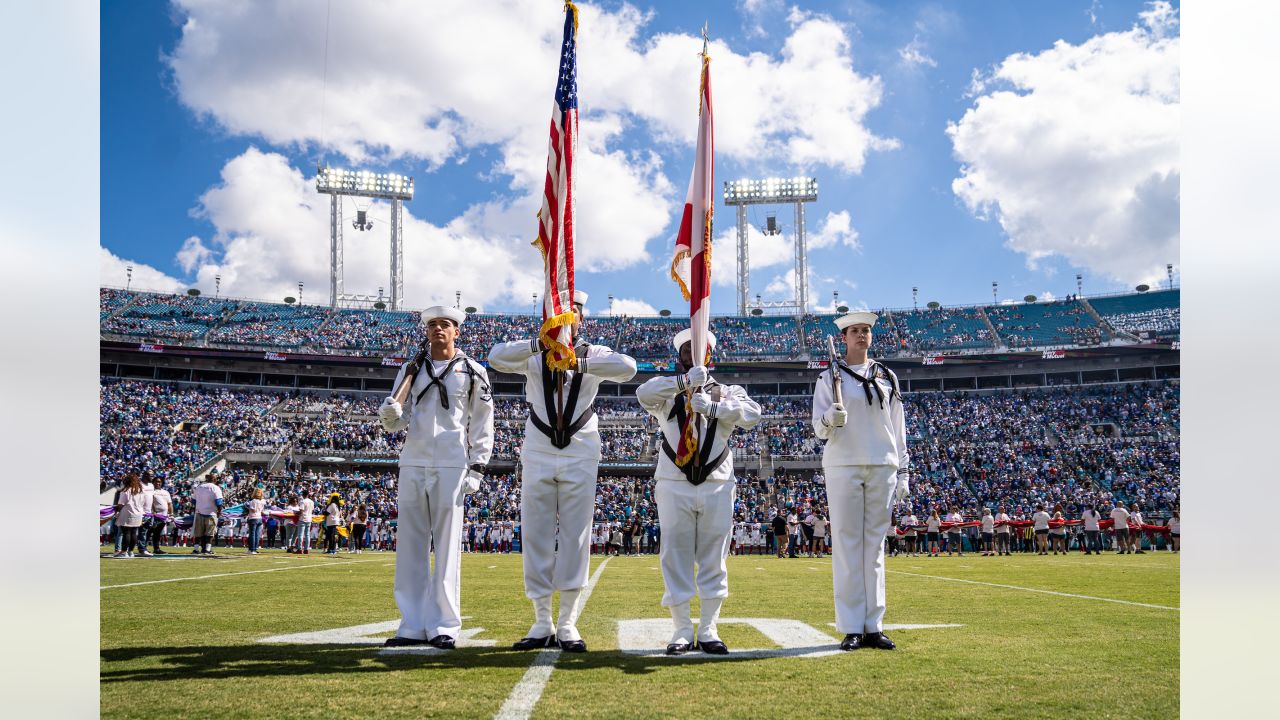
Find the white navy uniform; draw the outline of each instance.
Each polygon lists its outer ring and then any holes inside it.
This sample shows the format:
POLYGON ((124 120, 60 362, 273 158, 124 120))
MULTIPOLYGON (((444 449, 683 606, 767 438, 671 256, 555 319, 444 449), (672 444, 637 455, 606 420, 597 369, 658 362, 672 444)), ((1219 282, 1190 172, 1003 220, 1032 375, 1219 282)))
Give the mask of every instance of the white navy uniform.
POLYGON ((739 386, 723 386, 708 377, 703 389, 714 402, 706 415, 694 414, 702 443, 698 451, 702 463, 697 470, 692 460, 684 469, 676 465, 673 458, 682 436, 681 429, 687 413, 684 376, 658 376, 643 383, 636 393, 642 407, 657 419, 664 443, 655 472, 655 496, 662 536, 659 553, 665 589, 661 604, 671 608, 675 627, 671 643, 693 644, 694 640, 688 605, 696 594, 700 599, 701 616, 696 638, 699 642, 718 640, 716 624, 722 602, 729 595, 725 559, 729 550, 736 485, 733 474, 733 457, 727 441, 736 427, 752 428, 762 420, 761 407, 739 386))
MULTIPOLYGON (((521 534, 525 593, 535 604, 535 622, 527 637, 547 637, 554 631, 561 642, 581 640, 576 626, 579 592, 587 582, 601 440, 593 405, 602 381, 625 382, 636 375, 635 359, 604 346, 584 343, 586 356, 578 359, 578 369, 563 372, 564 431, 557 429, 556 412, 558 377, 546 364, 547 353, 540 350, 537 339, 499 343, 491 349, 487 360, 495 370, 523 376, 529 410, 521 451, 521 534), (551 594, 561 591, 561 622, 558 628, 551 627, 551 594)), ((575 293, 575 303, 586 303, 585 293, 575 293)))
MULTIPOLYGON (((441 362, 427 358, 413 383, 404 411, 398 403, 383 405, 395 411, 381 416, 383 427, 390 432, 409 429, 399 460, 397 552, 393 595, 403 617, 396 636, 425 641, 441 635, 457 639, 461 626, 460 601, 460 559, 464 493, 476 489, 468 485, 468 467, 488 463, 494 441, 493 406, 489 380, 485 368, 457 349, 453 359, 441 362), (435 568, 431 573, 430 550, 434 540, 435 568)), ((392 387, 398 389, 408 366, 402 366, 392 387)))
POLYGON ((829 504, 836 620, 837 631, 846 634, 881 633, 886 606, 884 551, 884 539, 889 528, 896 487, 901 483, 906 493, 909 458, 906 442, 905 417, 895 374, 887 368, 873 361, 852 367, 842 364, 842 393, 847 420, 843 427, 833 427, 825 418, 832 405, 831 367, 820 374, 815 387, 811 420, 817 437, 826 441, 822 462, 829 504), (869 382, 865 384, 854 377, 855 373, 869 382))

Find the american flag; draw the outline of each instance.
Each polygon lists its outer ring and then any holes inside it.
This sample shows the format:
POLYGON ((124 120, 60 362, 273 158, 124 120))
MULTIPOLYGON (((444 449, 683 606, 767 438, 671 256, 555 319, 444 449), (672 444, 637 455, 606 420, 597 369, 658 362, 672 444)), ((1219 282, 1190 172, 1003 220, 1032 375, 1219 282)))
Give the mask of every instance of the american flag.
MULTIPOLYGON (((672 277, 680 287, 683 297, 690 302, 691 341, 692 359, 695 365, 705 365, 708 351, 711 273, 714 170, 714 140, 709 60, 704 41, 700 88, 699 122, 694 165, 677 237, 671 268, 672 277)), ((689 413, 676 463, 683 465, 696 454, 697 444, 693 431, 693 414, 689 413)))
POLYGON ((574 282, 574 199, 573 161, 578 131, 578 104, 576 78, 576 37, 578 10, 572 3, 567 3, 557 84, 549 132, 549 147, 542 208, 539 213, 539 233, 533 244, 542 251, 545 273, 545 284, 541 338, 552 351, 547 364, 554 369, 564 370, 577 366, 572 346, 572 334, 574 282))

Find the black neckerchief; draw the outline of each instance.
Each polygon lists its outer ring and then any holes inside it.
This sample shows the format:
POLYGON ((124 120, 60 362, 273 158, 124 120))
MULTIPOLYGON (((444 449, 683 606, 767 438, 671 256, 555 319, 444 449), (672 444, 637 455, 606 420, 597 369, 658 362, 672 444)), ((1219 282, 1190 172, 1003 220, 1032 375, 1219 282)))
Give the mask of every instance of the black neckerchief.
POLYGON ((439 387, 440 402, 443 409, 448 410, 450 405, 447 389, 443 381, 458 363, 465 360, 465 355, 459 351, 448 363, 438 377, 433 373, 433 364, 430 357, 425 359, 422 365, 422 369, 427 375, 430 380, 426 386, 416 395, 415 402, 420 402, 423 397, 434 385, 439 387))
POLYGON ((891 384, 890 401, 894 396, 901 397, 896 382, 886 369, 876 361, 869 359, 869 377, 864 377, 853 370, 843 361, 836 362, 839 368, 861 384, 865 394, 868 406, 872 404, 872 393, 874 392, 880 407, 884 408, 885 398, 884 393, 878 384, 874 381, 878 376, 888 378, 891 384))

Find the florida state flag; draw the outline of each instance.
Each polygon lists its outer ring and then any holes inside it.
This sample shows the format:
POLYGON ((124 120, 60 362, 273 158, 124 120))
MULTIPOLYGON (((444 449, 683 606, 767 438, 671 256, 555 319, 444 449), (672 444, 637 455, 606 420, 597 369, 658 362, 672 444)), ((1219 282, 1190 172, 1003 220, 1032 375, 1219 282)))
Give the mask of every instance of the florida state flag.
MULTIPOLYGON (((700 83, 699 122, 695 160, 671 266, 671 273, 681 290, 683 297, 690 301, 691 343, 692 357, 694 365, 703 365, 707 361, 710 304, 714 170, 714 141, 711 86, 709 70, 710 60, 704 44, 700 83)), ((694 414, 689 411, 676 460, 677 465, 686 465, 698 450, 694 429, 694 414)))

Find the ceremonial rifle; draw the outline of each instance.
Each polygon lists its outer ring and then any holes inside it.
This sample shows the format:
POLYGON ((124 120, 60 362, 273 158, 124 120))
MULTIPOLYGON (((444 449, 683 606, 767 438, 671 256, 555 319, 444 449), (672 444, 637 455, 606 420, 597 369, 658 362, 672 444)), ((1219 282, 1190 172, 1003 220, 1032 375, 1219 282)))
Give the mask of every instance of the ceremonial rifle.
POLYGON ((419 352, 407 365, 405 375, 400 385, 391 397, 402 405, 407 401, 414 381, 424 362, 426 362, 429 351, 429 340, 424 340, 419 352))
POLYGON ((829 355, 829 364, 831 376, 833 399, 834 403, 843 405, 842 396, 842 378, 840 374, 839 364, 839 358, 836 352, 833 336, 827 334, 827 340, 829 355))

